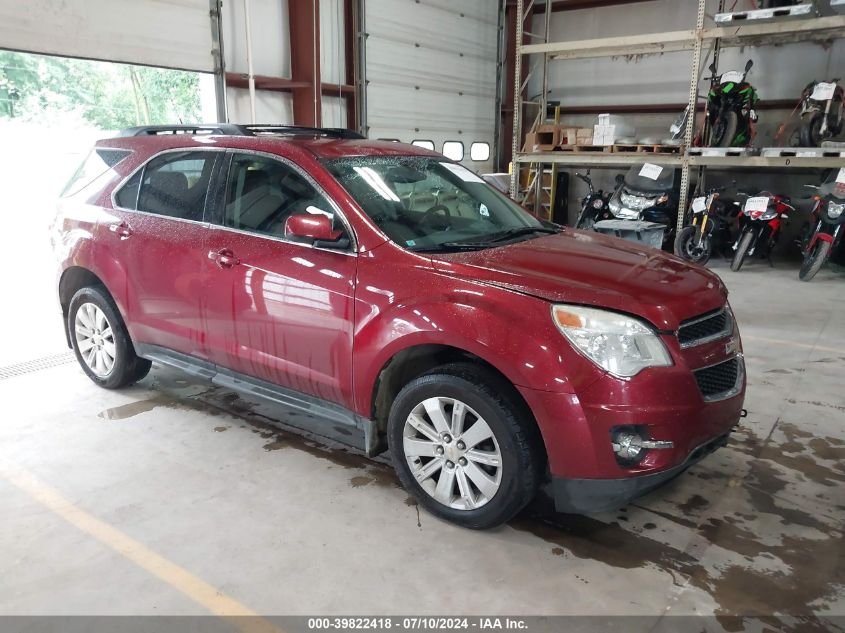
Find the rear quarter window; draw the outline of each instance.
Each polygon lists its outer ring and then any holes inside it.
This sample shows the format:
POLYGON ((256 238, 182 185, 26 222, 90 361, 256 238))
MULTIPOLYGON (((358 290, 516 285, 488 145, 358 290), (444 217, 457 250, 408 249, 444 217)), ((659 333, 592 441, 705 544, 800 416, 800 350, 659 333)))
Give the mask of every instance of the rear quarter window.
POLYGON ((65 197, 74 195, 111 170, 119 163, 132 153, 128 150, 94 147, 77 169, 62 191, 60 196, 65 197))

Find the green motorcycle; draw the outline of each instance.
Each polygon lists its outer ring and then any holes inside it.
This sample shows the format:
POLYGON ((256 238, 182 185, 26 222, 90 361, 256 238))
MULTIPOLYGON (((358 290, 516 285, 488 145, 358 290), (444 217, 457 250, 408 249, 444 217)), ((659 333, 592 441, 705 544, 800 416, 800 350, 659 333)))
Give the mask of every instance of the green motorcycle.
POLYGON ((707 117, 709 128, 706 144, 711 147, 745 147, 750 145, 754 134, 753 125, 758 119, 754 106, 760 101, 756 91, 745 79, 753 64, 750 59, 745 66, 744 72, 730 71, 717 76, 715 62, 709 68, 712 74, 710 78, 711 86, 708 94, 707 117))

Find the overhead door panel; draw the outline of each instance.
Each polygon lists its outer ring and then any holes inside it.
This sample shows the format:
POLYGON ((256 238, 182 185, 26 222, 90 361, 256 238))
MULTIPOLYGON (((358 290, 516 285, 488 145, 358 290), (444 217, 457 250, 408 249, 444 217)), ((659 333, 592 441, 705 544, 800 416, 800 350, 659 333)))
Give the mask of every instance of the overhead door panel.
POLYGON ((437 151, 443 151, 444 143, 457 141, 464 145, 464 164, 478 171, 490 171, 491 160, 472 161, 470 155, 472 143, 486 143, 492 148, 495 124, 496 63, 497 45, 497 3, 486 0, 427 0, 400 2, 393 0, 368 0, 365 4, 367 39, 366 61, 367 93, 367 119, 370 137, 395 139, 403 141, 426 140, 434 142, 437 151))
POLYGON ((0 47, 30 52, 203 71, 213 71, 211 28, 209 14, 209 0, 54 0, 0 0, 0 47))

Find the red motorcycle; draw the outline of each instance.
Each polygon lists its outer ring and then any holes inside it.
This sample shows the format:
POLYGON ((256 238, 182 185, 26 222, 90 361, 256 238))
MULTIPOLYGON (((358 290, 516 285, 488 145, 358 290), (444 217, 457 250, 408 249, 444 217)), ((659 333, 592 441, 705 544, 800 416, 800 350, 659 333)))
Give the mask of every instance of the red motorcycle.
POLYGON ((739 217, 741 226, 739 235, 733 246, 735 252, 731 265, 731 271, 739 271, 747 257, 756 254, 770 258, 772 251, 780 236, 783 221, 789 218, 786 212, 795 209, 789 197, 784 195, 777 195, 764 191, 755 196, 748 198, 739 217))

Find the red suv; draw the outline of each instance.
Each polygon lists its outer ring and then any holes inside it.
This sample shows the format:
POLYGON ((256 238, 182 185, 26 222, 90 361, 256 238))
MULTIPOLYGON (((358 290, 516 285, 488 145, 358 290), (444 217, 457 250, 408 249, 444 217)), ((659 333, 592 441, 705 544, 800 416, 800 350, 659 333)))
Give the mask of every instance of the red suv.
POLYGON ((98 143, 63 193, 52 235, 60 263, 58 290, 68 340, 87 376, 105 388, 119 388, 145 377, 153 361, 312 414, 309 430, 372 454, 388 449, 401 481, 431 512, 466 527, 485 528, 507 521, 547 484, 560 511, 587 512, 613 509, 671 479, 726 441, 742 413, 745 384, 742 349, 723 283, 707 270, 637 244, 540 222, 461 165, 417 146, 365 140, 348 131, 274 126, 139 127, 98 143))

